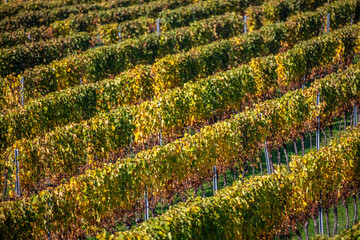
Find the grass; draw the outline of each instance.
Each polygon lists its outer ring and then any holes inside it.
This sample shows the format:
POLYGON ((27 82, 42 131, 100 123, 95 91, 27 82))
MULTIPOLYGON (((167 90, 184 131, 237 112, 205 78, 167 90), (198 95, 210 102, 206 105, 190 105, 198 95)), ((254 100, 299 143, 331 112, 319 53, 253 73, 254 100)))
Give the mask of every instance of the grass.
MULTIPOLYGON (((346 229, 346 217, 345 208, 342 204, 338 204, 338 209, 337 207, 338 213, 338 223, 337 234, 346 229)), ((351 227, 353 223, 354 213, 354 206, 352 198, 349 198, 345 201, 348 203, 349 217, 350 227, 351 227)), ((310 238, 314 238, 315 237, 315 233, 314 224, 312 219, 310 219, 308 229, 309 236, 310 238)), ((330 225, 329 223, 330 229, 330 234, 332 234, 334 219, 334 215, 332 209, 329 212, 329 219, 330 225)), ((301 235, 302 239, 306 239, 304 229, 301 230, 301 235)), ((324 216, 324 234, 327 235, 325 220, 325 213, 324 216)), ((290 239, 298 239, 297 236, 294 236, 290 239)))

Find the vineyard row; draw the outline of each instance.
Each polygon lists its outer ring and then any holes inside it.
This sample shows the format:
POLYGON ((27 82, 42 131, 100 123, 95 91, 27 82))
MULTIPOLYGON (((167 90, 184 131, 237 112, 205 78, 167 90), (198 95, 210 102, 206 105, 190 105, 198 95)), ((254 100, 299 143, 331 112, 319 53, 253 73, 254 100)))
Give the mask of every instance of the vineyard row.
MULTIPOLYGON (((100 47, 75 56, 70 56, 62 60, 53 62, 48 65, 40 66, 25 71, 23 75, 25 82, 24 97, 27 102, 29 98, 34 98, 79 84, 81 78, 83 82, 95 82, 114 74, 118 74, 138 64, 153 63, 155 59, 162 57, 168 54, 190 49, 200 43, 203 44, 213 40, 204 36, 194 35, 193 28, 183 28, 176 31, 165 32, 159 36, 154 34, 138 39, 130 39, 114 45, 100 47)), ((276 52, 281 46, 281 41, 287 41, 290 46, 299 41, 308 39, 321 33, 321 29, 326 21, 326 10, 331 10, 331 27, 335 29, 351 22, 351 15, 356 22, 358 18, 356 14, 357 5, 360 1, 349 0, 337 2, 314 12, 301 14, 293 17, 285 24, 276 24, 265 27, 261 30, 227 40, 220 40, 206 46, 190 51, 195 54, 193 58, 205 57, 210 54, 211 60, 220 63, 218 59, 235 61, 239 64, 248 61, 253 57, 276 52), (224 56, 225 52, 234 55, 234 60, 224 56)), ((19 77, 8 77, 1 80, 3 91, 0 96, 1 106, 5 107, 18 104, 19 77)), ((165 66, 161 66, 165 69, 173 65, 169 56, 165 66)), ((210 26, 201 25, 200 31, 209 32, 210 26)), ((201 69, 193 68, 200 72, 201 69)), ((197 65, 202 62, 196 61, 197 65)), ((191 77, 195 73, 190 73, 191 77)))
POLYGON ((48 9, 52 9, 62 7, 71 7, 72 5, 87 4, 92 4, 101 8, 101 5, 105 5, 107 8, 122 7, 126 7, 137 4, 150 2, 154 0, 141 0, 143 1, 135 0, 112 0, 104 4, 101 4, 102 0, 69 0, 47 1, 39 1, 34 2, 24 1, 22 2, 9 0, 7 4, 0 5, 0 21, 8 17, 14 16, 20 12, 27 11, 36 11, 48 9))
MULTIPOLYGON (((241 111, 257 102, 270 98, 276 97, 280 88, 284 92, 304 84, 303 74, 309 71, 326 67, 332 63, 338 63, 340 58, 345 59, 351 58, 358 46, 356 42, 359 35, 359 26, 356 25, 310 41, 301 43, 291 50, 276 56, 254 59, 250 65, 244 65, 216 76, 207 78, 195 83, 191 83, 182 88, 167 91, 158 98, 151 101, 146 101, 131 108, 126 107, 98 115, 86 121, 57 128, 53 131, 36 137, 36 125, 29 123, 37 121, 33 114, 29 115, 34 121, 27 120, 23 116, 19 118, 23 123, 8 121, 15 125, 3 127, 3 131, 11 131, 9 137, 25 135, 35 137, 21 140, 10 147, 3 154, 3 159, 9 159, 7 163, 12 164, 13 149, 17 148, 21 150, 22 170, 29 179, 22 177, 25 189, 33 186, 49 176, 54 180, 72 176, 78 173, 78 168, 90 161, 90 165, 95 164, 100 164, 104 158, 108 159, 109 153, 128 146, 133 139, 135 145, 145 142, 149 142, 149 137, 156 136, 160 131, 164 137, 175 138, 183 133, 185 126, 191 126, 211 120, 215 112, 220 115, 229 110, 241 111), (90 153, 97 155, 95 159, 89 157, 90 153), (337 37, 343 36, 342 40, 337 37), (339 52, 340 48, 344 52, 339 52)), ((49 124, 54 124, 52 120, 47 119, 41 114, 40 119, 49 124)), ((74 117, 84 112, 74 113, 74 117)), ((67 122, 72 118, 66 118, 67 122)))
POLYGON ((111 21, 124 21, 137 18, 141 16, 152 16, 156 16, 158 13, 167 8, 174 8, 195 2, 192 0, 182 0, 178 1, 170 0, 165 1, 155 1, 143 4, 120 8, 118 8, 118 4, 109 4, 105 3, 64 6, 53 9, 44 9, 36 11, 24 11, 14 16, 6 18, 0 21, 0 31, 4 32, 7 31, 14 31, 18 29, 34 27, 47 26, 56 21, 65 19, 75 14, 76 15, 89 14, 90 16, 97 13, 104 18, 108 17, 111 21))
MULTIPOLYGON (((42 26, 24 30, 18 30, 15 32, 7 32, 0 35, 0 46, 9 47, 27 42, 50 39, 56 37, 62 36, 64 37, 78 32, 85 31, 89 32, 92 37, 100 37, 101 41, 106 44, 113 44, 125 39, 151 34, 154 30, 156 22, 156 18, 143 17, 133 20, 126 21, 119 23, 112 23, 99 25, 99 21, 95 21, 86 15, 78 15, 62 21, 56 21, 48 27, 42 26), (29 35, 31 36, 29 40, 29 35)), ((254 31, 267 24, 284 21, 292 15, 296 14, 301 11, 306 11, 313 10, 322 5, 326 0, 314 2, 310 1, 304 1, 297 5, 295 0, 272 0, 263 3, 261 6, 250 6, 245 10, 246 22, 250 31, 254 31)), ((168 30, 170 28, 164 28, 164 23, 168 22, 166 19, 161 21, 161 31, 168 30)), ((183 22, 178 21, 180 25, 188 22, 183 22)))
POLYGON ((269 176, 258 177, 242 182, 237 182, 232 186, 219 191, 215 196, 208 198, 197 198, 174 206, 164 214, 156 218, 150 219, 130 231, 120 232, 115 235, 108 236, 104 234, 98 239, 160 239, 165 235, 174 239, 213 239, 217 238, 232 239, 272 239, 282 234, 287 235, 290 230, 300 236, 299 228, 306 222, 318 215, 319 205, 328 210, 339 202, 344 202, 346 198, 360 196, 360 159, 358 153, 360 149, 360 128, 355 128, 344 135, 339 139, 333 139, 329 146, 323 148, 318 151, 314 150, 302 157, 297 156, 292 159, 291 168, 292 172, 288 174, 282 169, 276 169, 276 174, 269 176))
MULTIPOLYGON (((339 62, 339 59, 350 59, 357 50, 358 27, 356 26, 343 29, 322 37, 297 44, 294 48, 278 55, 253 59, 249 64, 191 83, 185 84, 184 88, 171 89, 149 101, 142 102, 131 111, 135 121, 131 124, 136 126, 136 141, 141 141, 163 130, 165 136, 177 131, 182 130, 184 125, 191 125, 205 121, 211 118, 214 112, 222 113, 230 108, 240 110, 240 106, 248 106, 253 102, 276 96, 279 90, 283 93, 304 83, 304 74, 308 80, 311 72, 317 69, 325 68, 332 62, 339 62), (162 117, 161 123, 158 117, 159 113, 162 117)), ((26 105, 24 109, 18 110, 2 115, 0 127, 2 147, 6 148, 15 141, 24 138, 31 139, 43 133, 68 124, 76 124, 66 130, 57 128, 57 133, 73 132, 78 127, 81 120, 93 117, 96 121, 118 115, 119 110, 112 113, 105 114, 100 117, 95 116, 101 112, 107 112, 113 108, 134 104, 147 99, 155 94, 154 87, 161 84, 153 78, 154 70, 147 66, 140 66, 132 71, 127 72, 118 80, 110 80, 106 84, 88 85, 72 90, 55 93, 26 105)), ((89 120, 79 125, 85 126, 90 124, 93 120, 89 120)), ((172 86, 182 87, 182 84, 175 81, 172 86)), ((107 149, 106 143, 99 144, 107 149)), ((114 136, 118 135, 124 131, 118 131, 114 136)), ((79 132, 76 137, 86 133, 79 132)), ((117 123, 118 129, 123 129, 117 123)), ((39 146, 45 144, 39 142, 39 146)))
MULTIPOLYGON (((255 161, 255 157, 261 150, 266 137, 268 143, 269 151, 289 140, 300 136, 304 133, 316 129, 316 116, 321 115, 321 127, 327 126, 334 117, 341 114, 359 100, 360 69, 359 65, 354 65, 346 70, 328 76, 315 82, 308 89, 292 91, 277 99, 258 104, 253 110, 247 110, 236 115, 230 119, 204 128, 193 136, 187 136, 164 146, 157 146, 149 150, 138 153, 135 157, 127 159, 120 159, 115 163, 91 170, 51 190, 43 191, 29 198, 23 198, 19 200, 1 203, 0 209, 3 214, 1 226, 2 232, 11 236, 25 237, 30 235, 42 237, 46 226, 54 234, 82 228, 90 232, 95 231, 101 223, 101 219, 111 216, 117 211, 133 209, 133 205, 142 195, 146 190, 156 196, 171 194, 178 184, 191 179, 202 179, 203 174, 212 170, 212 166, 218 165, 228 167, 236 165, 241 167, 245 161, 255 161), (316 94, 321 92, 321 104, 316 106, 316 94), (51 224, 47 225, 45 220, 50 218, 51 224), (47 207, 49 203, 51 208, 47 207)), ((24 160, 20 156, 20 163, 24 160)), ((53 161, 51 165, 57 164, 53 161)))

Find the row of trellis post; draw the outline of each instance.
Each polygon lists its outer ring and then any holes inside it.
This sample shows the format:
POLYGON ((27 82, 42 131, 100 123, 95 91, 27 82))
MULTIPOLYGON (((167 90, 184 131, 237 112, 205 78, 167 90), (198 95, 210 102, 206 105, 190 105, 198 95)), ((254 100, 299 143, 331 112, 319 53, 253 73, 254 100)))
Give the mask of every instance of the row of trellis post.
MULTIPOLYGON (((16 148, 14 152, 15 158, 14 164, 15 168, 15 194, 17 197, 21 197, 20 177, 19 170, 19 150, 16 148)), ((270 163, 269 152, 267 146, 267 142, 265 138, 264 150, 267 169, 268 174, 272 174, 271 164, 270 163)), ((216 165, 213 168, 213 191, 215 196, 218 187, 218 177, 216 165)), ((146 189, 144 193, 145 203, 145 220, 149 220, 149 202, 148 193, 146 189)), ((316 142, 316 147, 319 151, 320 145, 320 116, 318 116, 317 119, 316 142)), ((319 231, 322 236, 324 234, 323 225, 323 211, 320 205, 319 212, 319 224, 320 226, 319 231)), ((20 95, 20 100, 21 106, 24 106, 24 77, 21 77, 20 95)), ((354 126, 357 126, 358 119, 357 118, 357 107, 355 104, 354 109, 354 126)), ((160 35, 160 19, 156 19, 156 26, 157 34, 160 35)), ((330 12, 327 15, 327 33, 329 33, 330 25, 330 12)), ((247 18, 248 17, 244 16, 244 34, 247 33, 247 18)), ((162 133, 160 127, 159 137, 159 141, 160 147, 162 144, 162 133)), ((121 34, 121 27, 119 27, 119 33, 118 31, 119 41, 122 41, 121 34)), ((49 222, 48 220, 47 227, 47 238, 50 239, 50 234, 48 226, 49 222)), ((321 104, 320 103, 320 93, 318 93, 317 98, 317 105, 321 104)), ((161 116, 159 113, 159 120, 161 126, 161 116)), ((30 33, 28 35, 29 41, 31 38, 30 33)), ((351 17, 351 25, 353 24, 353 20, 351 17)), ((82 84, 82 80, 80 77, 80 84, 82 84)), ((4 1, 7 3, 7 0, 4 1)), ((50 203, 48 207, 50 207, 50 203)), ((160 108, 160 101, 159 106, 160 108)))
MULTIPOLYGON (((267 146, 267 141, 265 138, 264 150, 267 169, 268 174, 272 174, 271 164, 270 161, 269 152, 267 146)), ((317 120, 316 141, 316 147, 318 151, 320 148, 320 128, 321 130, 320 121, 320 116, 317 116, 317 120)), ((214 196, 218 188, 218 177, 216 165, 213 168, 213 190, 214 196)), ((319 232, 322 236, 324 234, 323 221, 323 211, 321 205, 319 208, 319 232)), ((149 220, 149 205, 148 194, 147 189, 144 194, 145 202, 145 220, 149 220)), ((358 122, 357 117, 357 107, 355 103, 353 112, 354 120, 354 125, 356 128, 358 122)), ((327 15, 327 27, 326 32, 329 33, 330 31, 330 12, 327 15)), ((247 16, 244 16, 244 34, 248 33, 247 32, 247 16)), ((317 94, 316 103, 318 107, 320 104, 320 93, 317 94)), ((157 19, 157 26, 158 34, 160 34, 159 27, 159 19, 157 19)), ((160 145, 162 145, 161 135, 161 131, 160 129, 159 138, 160 145)), ((351 18, 351 26, 353 23, 353 18, 351 18)), ((161 121, 161 115, 159 114, 160 123, 161 121)), ((119 31, 119 37, 121 34, 119 31)), ((303 84, 303 90, 305 87, 303 84)), ((321 195, 321 191, 319 194, 321 195)), ((305 80, 305 75, 304 78, 305 80)), ((160 107, 160 102, 159 105, 160 107)))

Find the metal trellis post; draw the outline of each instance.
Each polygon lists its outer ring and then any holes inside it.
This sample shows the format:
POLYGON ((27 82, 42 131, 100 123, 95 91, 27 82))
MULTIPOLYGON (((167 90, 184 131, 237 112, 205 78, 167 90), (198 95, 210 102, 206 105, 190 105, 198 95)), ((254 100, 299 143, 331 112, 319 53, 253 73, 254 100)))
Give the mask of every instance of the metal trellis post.
POLYGON ((15 169, 15 193, 20 199, 21 195, 20 188, 20 184, 19 167, 19 150, 17 149, 16 148, 14 152, 15 158, 15 163, 14 161, 15 169))
POLYGON ((354 100, 354 107, 353 111, 354 119, 354 127, 357 127, 358 123, 358 119, 357 114, 358 116, 357 111, 357 106, 354 100))
POLYGON ((329 31, 330 27, 330 13, 327 13, 327 33, 329 33, 330 29, 329 31))
POLYGON ((272 173, 270 163, 269 154, 267 146, 267 141, 265 138, 265 144, 264 149, 266 162, 268 174, 271 175, 272 173))
POLYGON ((217 177, 217 173, 216 164, 213 168, 213 191, 215 196, 217 189, 218 191, 217 177))
MULTIPOLYGON (((50 223, 49 217, 50 218, 48 215, 48 221, 46 222, 47 234, 47 239, 50 240, 51 239, 49 227, 50 223)), ((50 210, 50 205, 51 195, 48 200, 48 206, 50 210)))
MULTIPOLYGON (((320 116, 321 115, 317 116, 317 123, 316 138, 316 147, 318 151, 320 148, 320 116)), ((317 98, 316 103, 318 107, 320 103, 320 93, 317 94, 317 98)))
POLYGON ((23 95, 24 91, 24 78, 22 75, 21 80, 21 90, 20 88, 21 96, 21 104, 23 107, 24 103, 24 99, 23 95))
MULTIPOLYGON (((321 115, 317 116, 317 122, 316 139, 316 147, 318 151, 320 148, 320 116, 321 115)), ((322 236, 324 234, 323 225, 323 213, 321 205, 319 207, 319 232, 322 236)), ((317 94, 316 105, 319 106, 320 104, 320 93, 317 94)), ((320 194, 321 196, 321 191, 320 194)))
POLYGON ((144 194, 145 200, 145 221, 149 219, 149 207, 148 196, 147 189, 144 194))
MULTIPOLYGON (((161 147, 162 145, 162 129, 161 124, 162 118, 161 120, 161 115, 159 112, 159 124, 160 122, 159 126, 160 124, 159 139, 159 143, 161 147)), ((160 102, 158 103, 159 109, 160 111, 160 102)))
POLYGON ((244 16, 244 34, 247 33, 247 16, 244 16))
POLYGON ((118 34, 119 38, 119 42, 122 41, 121 34, 121 27, 120 26, 118 27, 119 31, 118 34))
POLYGON ((304 73, 303 80, 302 89, 304 90, 305 89, 306 77, 304 73))
POLYGON ((156 22, 157 34, 160 35, 160 19, 158 18, 157 20, 156 18, 156 22))
POLYGON ((321 205, 320 204, 319 211, 319 231, 320 235, 324 235, 323 222, 323 213, 321 205))

